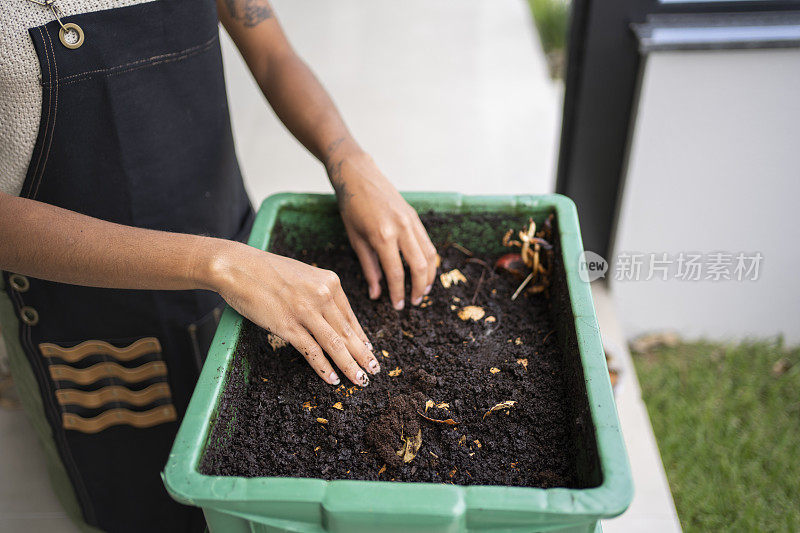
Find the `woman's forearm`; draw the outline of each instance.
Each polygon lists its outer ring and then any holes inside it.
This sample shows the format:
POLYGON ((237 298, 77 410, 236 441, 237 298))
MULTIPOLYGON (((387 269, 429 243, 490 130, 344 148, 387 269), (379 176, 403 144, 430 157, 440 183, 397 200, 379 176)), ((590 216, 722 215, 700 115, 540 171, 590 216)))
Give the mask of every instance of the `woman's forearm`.
POLYGON ((155 231, 111 223, 39 202, 0 193, 0 269, 50 281, 98 287, 136 289, 215 289, 220 264, 228 247, 232 244, 227 241, 199 236, 155 231))
POLYGON ((360 151, 345 125, 329 95, 307 65, 295 52, 283 31, 267 0, 217 0, 220 20, 240 51, 254 78, 279 118, 295 137, 329 169, 334 152, 337 160, 345 154, 360 151))
POLYGON ((294 53, 287 53, 270 59, 269 67, 263 70, 257 82, 277 115, 291 133, 319 160, 328 168, 338 160, 350 154, 361 151, 346 126, 341 116, 327 92, 304 61, 294 53))

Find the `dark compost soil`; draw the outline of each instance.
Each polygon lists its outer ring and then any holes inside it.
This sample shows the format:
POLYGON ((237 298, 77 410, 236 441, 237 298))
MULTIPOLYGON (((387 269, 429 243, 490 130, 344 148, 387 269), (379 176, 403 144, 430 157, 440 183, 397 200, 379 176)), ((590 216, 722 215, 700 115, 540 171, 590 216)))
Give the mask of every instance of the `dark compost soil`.
MULTIPOLYGON (((583 487, 598 484, 597 474, 585 474, 596 460, 575 342, 569 338, 571 315, 560 263, 556 269, 556 281, 547 293, 510 300, 520 282, 508 275, 495 273, 447 242, 453 234, 434 231, 440 226, 457 227, 465 217, 492 230, 489 234, 499 242, 508 221, 492 215, 423 215, 442 258, 439 274, 458 268, 468 280, 445 289, 438 278, 423 306, 394 311, 384 293, 379 301, 369 301, 359 263, 350 248, 343 244, 301 248, 303 242, 288 238, 280 222, 273 233, 269 250, 338 272, 353 309, 372 343, 383 370, 363 389, 344 380, 338 388, 324 384, 291 346, 272 350, 262 329, 245 323, 214 428, 201 465, 201 472, 214 475, 314 477, 328 479, 384 480, 543 487, 583 487), (457 311, 470 303, 484 308, 485 317, 477 321, 459 319, 457 311), (405 464, 400 454, 421 435, 421 444, 415 457, 405 464), (494 405, 513 400, 512 406, 487 413, 494 405), (421 414, 436 420, 452 419, 455 425, 427 421, 421 414)), ((474 255, 492 266, 499 253, 474 255)), ((514 228, 524 228, 528 218, 517 217, 514 228)))

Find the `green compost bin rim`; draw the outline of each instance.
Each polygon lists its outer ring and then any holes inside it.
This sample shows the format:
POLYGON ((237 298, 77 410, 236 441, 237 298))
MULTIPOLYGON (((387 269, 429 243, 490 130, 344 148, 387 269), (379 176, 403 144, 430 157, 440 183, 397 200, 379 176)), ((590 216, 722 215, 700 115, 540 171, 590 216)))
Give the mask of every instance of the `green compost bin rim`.
MULTIPOLYGON (((240 516, 257 521, 270 520, 252 504, 269 502, 272 510, 276 503, 283 507, 281 523, 287 524, 292 509, 316 504, 316 516, 306 517, 307 525, 322 524, 323 510, 333 512, 410 514, 446 520, 457 518, 488 527, 485 518, 501 513, 521 525, 527 516, 549 516, 552 523, 571 523, 616 516, 625 511, 632 499, 633 489, 629 465, 617 415, 589 284, 578 276, 578 258, 583 249, 575 204, 563 195, 469 196, 456 193, 405 193, 404 197, 418 210, 432 209, 448 212, 555 210, 557 216, 564 263, 591 417, 594 427, 602 481, 599 486, 587 489, 486 486, 459 486, 447 484, 341 480, 283 477, 244 477, 204 475, 198 470, 217 409, 216 401, 224 386, 243 318, 229 306, 224 312, 191 400, 178 432, 162 477, 168 492, 179 502, 240 516)), ((278 193, 269 197, 261 204, 248 244, 265 250, 279 210, 289 206, 309 207, 333 204, 334 196, 325 194, 278 193)))

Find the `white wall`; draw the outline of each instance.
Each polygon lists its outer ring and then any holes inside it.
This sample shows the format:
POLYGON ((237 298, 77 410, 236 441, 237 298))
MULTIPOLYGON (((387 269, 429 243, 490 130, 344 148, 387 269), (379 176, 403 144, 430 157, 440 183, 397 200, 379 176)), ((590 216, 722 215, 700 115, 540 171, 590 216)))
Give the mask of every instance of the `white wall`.
MULTIPOLYGON (((395 0, 273 0, 272 5, 291 41, 328 89, 355 135, 400 190, 454 190, 467 193, 540 193, 552 191, 561 111, 561 84, 550 81, 527 4, 522 0, 413 0, 402 2, 395 0)), ((330 191, 322 168, 285 130, 271 113, 229 39, 224 35, 223 48, 235 139, 246 181, 254 203, 277 191, 330 191)))
POLYGON ((646 64, 614 252, 670 252, 760 251, 764 256, 760 278, 753 282, 611 281, 626 334, 632 336, 648 330, 674 329, 689 337, 736 338, 782 334, 789 342, 800 343, 800 204, 800 49, 652 53, 646 64))

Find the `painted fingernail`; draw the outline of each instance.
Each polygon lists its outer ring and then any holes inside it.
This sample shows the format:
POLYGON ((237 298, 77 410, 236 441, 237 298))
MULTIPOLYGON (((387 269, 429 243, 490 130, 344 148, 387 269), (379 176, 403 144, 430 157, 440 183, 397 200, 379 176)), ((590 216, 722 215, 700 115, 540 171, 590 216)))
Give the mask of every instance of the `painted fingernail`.
POLYGON ((374 348, 371 342, 370 341, 366 341, 365 344, 368 350, 372 352, 374 351, 374 348))
POLYGON ((329 380, 332 385, 339 385, 341 380, 335 372, 331 372, 330 377, 329 375, 329 380))
POLYGON ((368 366, 370 370, 373 374, 376 374, 380 372, 380 366, 376 359, 375 361, 374 359, 369 362, 368 366))
POLYGON ((359 369, 356 375, 356 381, 363 387, 369 385, 370 380, 366 373, 363 370, 359 369))
POLYGON ((421 304, 422 300, 422 296, 412 300, 412 304, 415 306, 417 306, 421 304))
POLYGON ((379 294, 379 289, 376 287, 370 287, 369 290, 369 298, 374 300, 378 298, 379 294))
POLYGON ((397 310, 402 310, 404 307, 404 300, 400 300, 394 304, 394 308, 397 310))
POLYGON ((427 295, 431 292, 432 288, 432 284, 426 287, 424 291, 424 294, 427 295))

